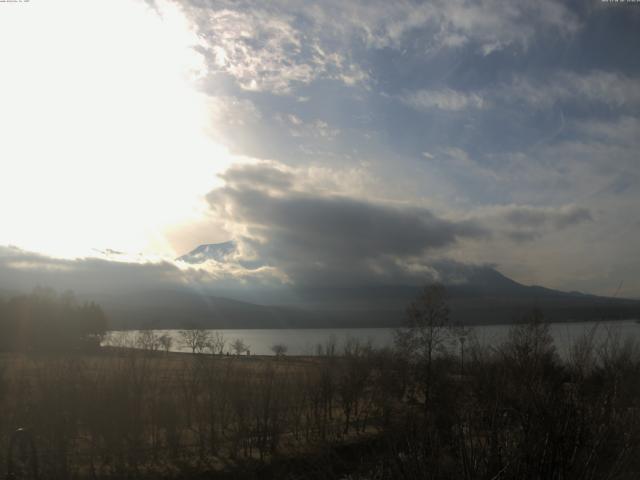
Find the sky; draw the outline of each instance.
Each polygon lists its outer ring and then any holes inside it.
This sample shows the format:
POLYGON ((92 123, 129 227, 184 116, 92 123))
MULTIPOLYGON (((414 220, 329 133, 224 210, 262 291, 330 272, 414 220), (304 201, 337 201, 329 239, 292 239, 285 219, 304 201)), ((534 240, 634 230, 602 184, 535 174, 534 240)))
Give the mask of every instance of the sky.
POLYGON ((504 3, 492 0, 368 1, 65 0, 0 3, 0 279, 20 278, 27 273, 71 272, 78 278, 126 278, 131 282, 163 281, 213 285, 226 283, 312 286, 421 283, 460 280, 469 269, 490 266, 518 282, 606 295, 640 297, 640 32, 640 2, 528 0, 504 3), (200 244, 230 241, 238 246, 230 257, 193 267, 173 260, 200 244))

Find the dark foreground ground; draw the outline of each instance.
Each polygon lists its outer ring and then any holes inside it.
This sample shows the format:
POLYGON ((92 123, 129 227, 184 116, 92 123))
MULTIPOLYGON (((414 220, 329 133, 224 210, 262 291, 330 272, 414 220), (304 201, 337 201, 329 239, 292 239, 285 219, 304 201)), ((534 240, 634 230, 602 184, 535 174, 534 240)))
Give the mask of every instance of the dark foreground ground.
POLYGON ((443 354, 423 348, 416 350, 377 351, 353 341, 340 355, 330 352, 320 357, 235 357, 165 353, 115 349, 89 353, 8 354, 0 355, 0 476, 11 468, 19 478, 29 478, 34 451, 40 478, 114 479, 119 478, 167 479, 208 478, 313 479, 336 478, 369 479, 632 479, 640 475, 640 355, 636 345, 614 337, 596 346, 587 336, 576 343, 567 362, 559 360, 544 324, 516 326, 506 343, 486 350, 470 342, 443 354), (27 428, 35 448, 15 442, 10 456, 11 436, 17 427, 27 428))

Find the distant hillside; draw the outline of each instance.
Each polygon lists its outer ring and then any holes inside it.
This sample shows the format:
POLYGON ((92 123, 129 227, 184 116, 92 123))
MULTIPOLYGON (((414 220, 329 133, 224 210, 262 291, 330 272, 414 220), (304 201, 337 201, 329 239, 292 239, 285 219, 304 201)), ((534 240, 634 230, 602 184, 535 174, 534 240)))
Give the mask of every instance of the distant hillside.
MULTIPOLYGON (((95 301, 101 305, 111 322, 111 328, 182 328, 195 325, 212 328, 283 328, 396 326, 403 324, 407 307, 419 294, 422 287, 407 285, 383 285, 345 288, 329 287, 279 287, 253 286, 225 288, 202 283, 193 288, 177 283, 167 283, 162 287, 152 287, 148 277, 142 276, 138 281, 121 286, 112 278, 130 271, 125 267, 113 270, 111 283, 85 280, 95 278, 81 273, 21 270, 18 276, 7 277, 0 287, 0 297, 26 293, 36 285, 45 285, 62 290, 73 289, 80 300, 95 301)), ((518 320, 534 307, 540 308, 551 321, 600 320, 622 318, 640 318, 640 301, 603 297, 574 292, 564 292, 537 286, 526 286, 514 281, 489 266, 462 266, 451 277, 447 290, 453 321, 470 324, 508 323, 518 320)), ((216 244, 205 244, 180 257, 180 261, 197 265, 209 261, 226 262, 236 252, 236 242, 230 241, 216 244)))
MULTIPOLYGON (((514 281, 491 268, 483 267, 468 277, 465 283, 446 286, 453 321, 471 325, 478 324, 510 323, 518 321, 534 307, 540 309, 548 320, 556 322, 640 318, 640 301, 597 296, 575 292, 564 292, 539 286, 525 286, 514 281)), ((300 292, 309 307, 317 311, 332 312, 339 316, 349 313, 367 323, 388 325, 403 321, 406 308, 420 293, 422 287, 410 286, 386 286, 381 287, 308 289, 300 292)))
MULTIPOLYGON (((181 328, 191 326, 214 328, 300 328, 398 326, 404 321, 406 308, 420 293, 421 287, 411 286, 379 286, 355 288, 312 288, 291 290, 286 297, 274 291, 271 299, 269 290, 261 290, 260 297, 274 301, 258 303, 250 300, 255 293, 238 291, 215 294, 187 289, 141 291, 118 295, 97 294, 91 297, 101 304, 112 321, 113 328, 181 328)), ((504 276, 493 269, 487 268, 470 277, 467 283, 447 286, 447 291, 453 320, 467 325, 516 322, 533 308, 539 308, 550 321, 577 321, 640 318, 640 301, 602 297, 572 292, 563 292, 536 286, 524 286, 504 276)))

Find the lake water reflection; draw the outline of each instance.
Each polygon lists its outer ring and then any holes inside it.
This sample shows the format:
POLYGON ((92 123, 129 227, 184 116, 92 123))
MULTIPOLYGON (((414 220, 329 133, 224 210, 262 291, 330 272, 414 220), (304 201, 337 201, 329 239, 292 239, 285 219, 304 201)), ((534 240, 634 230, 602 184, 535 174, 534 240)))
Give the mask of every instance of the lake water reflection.
MULTIPOLYGON (((365 342, 371 342, 374 347, 384 347, 393 345, 393 328, 349 328, 341 329, 331 328, 329 329, 234 329, 212 330, 223 334, 227 345, 226 350, 230 350, 230 344, 237 339, 242 339, 249 348, 252 355, 272 355, 271 347, 276 344, 286 345, 288 355, 315 355, 317 344, 326 345, 333 342, 337 345, 337 352, 341 351, 344 344, 350 337, 365 342)), ((572 343, 577 339, 595 329, 594 337, 597 342, 616 335, 623 339, 628 338, 640 341, 640 324, 633 320, 598 322, 551 323, 551 331, 557 349, 561 356, 566 356, 572 343)), ((498 346, 506 340, 511 325, 486 325, 472 328, 472 334, 482 346, 498 346)), ((158 335, 167 334, 173 338, 171 350, 188 352, 190 349, 182 345, 178 330, 155 330, 158 335)), ((124 335, 134 339, 137 331, 111 333, 114 339, 124 335)))

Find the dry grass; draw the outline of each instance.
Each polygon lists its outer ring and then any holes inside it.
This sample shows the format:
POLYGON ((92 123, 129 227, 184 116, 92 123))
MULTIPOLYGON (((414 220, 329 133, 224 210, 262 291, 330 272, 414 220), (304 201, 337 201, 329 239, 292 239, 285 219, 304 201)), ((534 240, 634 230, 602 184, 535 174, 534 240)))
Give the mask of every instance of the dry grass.
POLYGON ((470 344, 465 357, 464 372, 459 358, 440 356, 429 359, 428 369, 421 359, 403 357, 400 352, 377 352, 365 346, 351 345, 341 356, 303 357, 212 356, 110 348, 94 353, 19 355, 0 355, 0 469, 5 463, 9 435, 17 426, 27 427, 35 436, 43 478, 206 478, 206 474, 227 472, 233 478, 262 478, 267 467, 274 478, 338 478, 338 471, 351 473, 351 478, 408 479, 556 478, 561 479, 638 478, 640 467, 640 350, 632 343, 610 338, 602 346, 578 342, 569 361, 559 360, 545 326, 534 324, 516 327, 505 344, 489 350, 470 344), (341 471, 331 453, 347 445, 376 444, 375 451, 352 450, 355 463, 341 471), (278 470, 277 465, 297 464, 298 472, 278 470), (316 459, 312 475, 303 459, 316 459))
POLYGON ((172 476, 185 469, 222 470, 250 462, 270 462, 275 456, 307 454, 326 444, 347 441, 358 436, 366 437, 372 433, 372 424, 365 421, 378 415, 373 402, 363 397, 350 399, 348 426, 356 425, 347 432, 345 428, 345 415, 338 398, 339 376, 345 371, 343 361, 337 358, 291 357, 222 356, 151 352, 126 349, 106 348, 94 353, 53 354, 4 354, 0 356, 0 404, 4 413, 0 426, 0 451, 5 452, 10 432, 17 427, 26 427, 35 434, 43 471, 52 478, 73 475, 101 478, 115 478, 127 472, 152 472, 172 476))

